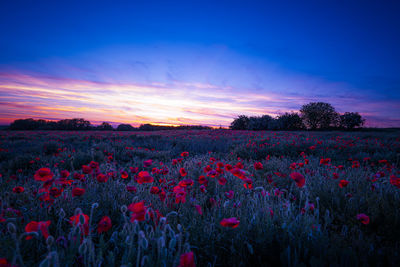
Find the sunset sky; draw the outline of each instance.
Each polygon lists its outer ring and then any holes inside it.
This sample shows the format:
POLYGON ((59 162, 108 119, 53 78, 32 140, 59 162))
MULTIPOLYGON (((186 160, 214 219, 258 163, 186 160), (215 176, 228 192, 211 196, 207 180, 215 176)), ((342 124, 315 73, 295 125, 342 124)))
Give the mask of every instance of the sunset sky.
POLYGON ((280 4, 264 1, 116 1, 47 1, 0 1, 0 124, 8 124, 18 118, 38 118, 56 120, 66 118, 85 118, 95 124, 105 121, 115 124, 129 123, 135 126, 145 123, 170 124, 176 125, 197 124, 212 126, 228 126, 236 115, 277 115, 289 111, 298 111, 303 104, 316 101, 331 103, 340 112, 359 112, 367 119, 367 126, 400 127, 400 1, 276 1, 280 4))

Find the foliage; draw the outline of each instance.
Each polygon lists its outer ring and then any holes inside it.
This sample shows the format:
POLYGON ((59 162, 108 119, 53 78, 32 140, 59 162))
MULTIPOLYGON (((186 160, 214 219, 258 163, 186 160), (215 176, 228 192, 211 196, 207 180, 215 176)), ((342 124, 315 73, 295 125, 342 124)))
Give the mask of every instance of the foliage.
POLYGON ((301 116, 305 125, 309 128, 313 130, 320 129, 326 129, 337 126, 338 122, 339 116, 335 109, 331 104, 322 102, 312 102, 302 106, 300 110, 301 116))
POLYGON ((340 127, 344 128, 345 129, 352 129, 356 127, 361 127, 365 122, 365 121, 358 112, 346 112, 342 115, 340 115, 340 127))

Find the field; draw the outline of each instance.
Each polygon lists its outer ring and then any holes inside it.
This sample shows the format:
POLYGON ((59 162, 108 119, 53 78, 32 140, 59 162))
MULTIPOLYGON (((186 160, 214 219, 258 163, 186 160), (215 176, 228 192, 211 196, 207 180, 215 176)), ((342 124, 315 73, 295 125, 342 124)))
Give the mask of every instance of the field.
POLYGON ((300 266, 397 266, 400 258, 400 132, 359 132, 355 133, 335 132, 259 132, 216 130, 198 131, 124 132, 0 132, 0 262, 21 266, 162 266, 300 266))

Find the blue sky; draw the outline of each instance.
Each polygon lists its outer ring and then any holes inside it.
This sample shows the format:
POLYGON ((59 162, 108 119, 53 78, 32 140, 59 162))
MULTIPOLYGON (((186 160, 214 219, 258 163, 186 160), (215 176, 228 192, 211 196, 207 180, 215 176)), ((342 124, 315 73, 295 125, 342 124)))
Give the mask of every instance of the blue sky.
POLYGON ((400 2, 380 1, 280 1, 276 3, 265 1, 194 1, 17 1, 0 2, 0 122, 6 123, 20 117, 51 118, 66 118, 82 116, 94 122, 105 119, 111 122, 128 122, 134 124, 146 122, 181 124, 229 125, 230 119, 239 114, 255 115, 266 114, 276 115, 283 112, 297 110, 304 104, 313 101, 322 101, 332 103, 339 112, 358 111, 364 115, 371 126, 400 126, 400 11, 400 2), (155 103, 151 102, 143 92, 153 95, 155 103), (112 101, 101 101, 108 96, 112 101), (90 96, 81 93, 86 90, 90 96))

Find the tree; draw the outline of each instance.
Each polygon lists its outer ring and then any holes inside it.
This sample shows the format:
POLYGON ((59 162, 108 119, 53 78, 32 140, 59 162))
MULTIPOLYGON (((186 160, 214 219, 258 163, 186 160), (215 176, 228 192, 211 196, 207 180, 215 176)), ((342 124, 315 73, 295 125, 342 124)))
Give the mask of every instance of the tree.
POLYGON ((313 130, 320 129, 326 129, 337 126, 339 120, 339 116, 335 109, 331 104, 322 102, 312 102, 301 107, 300 111, 303 122, 308 128, 313 130))
POLYGON ((122 124, 118 125, 118 126, 116 130, 119 131, 133 131, 135 128, 129 124, 122 124))
POLYGON ((107 122, 103 122, 103 123, 97 126, 96 128, 97 130, 108 131, 112 131, 113 129, 113 127, 108 123, 107 122))
POLYGON ((248 129, 249 119, 247 116, 243 115, 240 115, 231 123, 230 128, 233 130, 246 130, 248 129))
POLYGON ((283 130, 300 130, 305 128, 305 127, 301 118, 298 113, 287 113, 287 112, 277 117, 277 121, 278 129, 283 130))
POLYGON ((346 112, 342 115, 340 115, 340 127, 347 129, 352 129, 356 127, 360 127, 365 124, 365 119, 357 112, 346 112))

